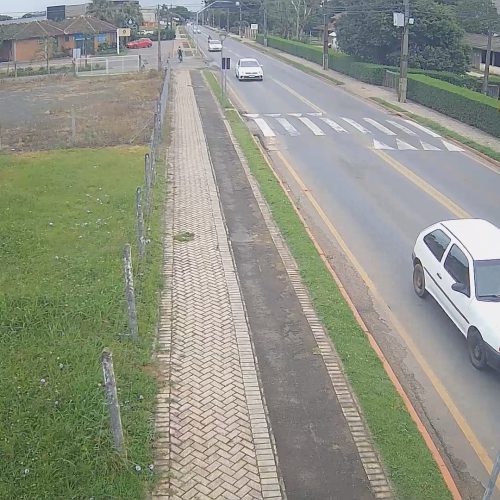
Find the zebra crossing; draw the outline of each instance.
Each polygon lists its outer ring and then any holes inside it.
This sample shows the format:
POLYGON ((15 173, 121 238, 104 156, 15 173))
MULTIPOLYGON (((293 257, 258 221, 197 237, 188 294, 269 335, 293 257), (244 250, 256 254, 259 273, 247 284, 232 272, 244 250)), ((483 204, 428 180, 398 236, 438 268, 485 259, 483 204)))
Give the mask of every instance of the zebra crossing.
POLYGON ((462 148, 455 144, 446 140, 436 132, 410 120, 404 119, 398 120, 394 119, 376 120, 367 116, 358 121, 348 117, 341 116, 334 119, 318 112, 296 113, 248 113, 243 115, 248 119, 253 121, 265 138, 271 138, 281 135, 295 137, 305 134, 311 134, 317 137, 324 137, 329 134, 361 134, 371 139, 373 149, 378 150, 464 152, 462 148))

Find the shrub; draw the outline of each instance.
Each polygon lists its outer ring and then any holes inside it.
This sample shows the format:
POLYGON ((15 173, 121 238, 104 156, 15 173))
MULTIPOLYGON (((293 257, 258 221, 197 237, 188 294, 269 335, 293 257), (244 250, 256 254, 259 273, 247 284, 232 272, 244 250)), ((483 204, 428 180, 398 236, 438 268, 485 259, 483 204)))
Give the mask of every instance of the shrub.
POLYGON ((425 75, 410 74, 408 81, 408 98, 412 100, 476 127, 495 136, 500 138, 500 110, 498 100, 467 89, 456 86, 444 81, 435 79, 425 75))
MULTIPOLYGON (((334 70, 347 75, 364 82, 376 85, 382 85, 384 79, 385 71, 388 70, 399 73, 399 67, 381 65, 359 61, 355 57, 336 51, 329 51, 329 67, 334 70)), ((274 36, 268 36, 268 46, 291 54, 305 59, 318 64, 322 64, 322 47, 320 47, 274 36)), ((410 68, 408 73, 419 75, 423 75, 478 92, 482 91, 482 79, 466 74, 462 74, 443 71, 429 70, 410 68)), ((500 78, 491 76, 490 83, 495 84, 500 84, 500 78)), ((264 44, 264 35, 260 34, 257 37, 257 43, 264 44)))
MULTIPOLYGON (((329 67, 335 70, 348 75, 365 82, 380 85, 382 84, 386 67, 376 64, 360 62, 351 56, 336 52, 329 51, 329 67)), ((318 64, 322 64, 322 47, 285 39, 273 36, 268 36, 268 46, 275 48, 318 64)), ((259 34, 257 41, 262 44, 264 40, 263 36, 259 34)))

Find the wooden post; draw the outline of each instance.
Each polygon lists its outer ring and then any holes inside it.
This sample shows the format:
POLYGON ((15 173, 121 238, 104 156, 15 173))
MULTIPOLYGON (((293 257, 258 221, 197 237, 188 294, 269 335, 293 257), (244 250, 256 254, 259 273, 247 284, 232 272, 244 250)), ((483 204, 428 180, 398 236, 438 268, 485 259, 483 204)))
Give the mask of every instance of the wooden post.
POLYGON ((106 400, 106 404, 108 411, 111 434, 112 434, 113 446, 119 453, 126 454, 126 451, 124 447, 124 439, 120 411, 113 365, 112 352, 107 348, 102 351, 100 359, 103 375, 106 400))
POLYGON ((144 225, 143 211, 142 204, 142 197, 141 188, 137 186, 136 193, 136 222, 137 240, 139 256, 141 259, 144 257, 145 251, 144 225))
POLYGON ((72 104, 71 109, 71 124, 72 136, 72 140, 73 144, 75 143, 76 139, 76 118, 74 106, 72 104))
POLYGON ((130 244, 126 244, 124 248, 123 257, 125 289, 125 295, 127 306, 128 323, 129 331, 129 335, 135 340, 138 336, 137 313, 136 311, 135 294, 133 282, 132 261, 130 244))
POLYGON ((146 215, 149 215, 151 200, 151 167, 152 157, 153 153, 149 154, 146 154, 144 160, 144 191, 145 209, 146 215))

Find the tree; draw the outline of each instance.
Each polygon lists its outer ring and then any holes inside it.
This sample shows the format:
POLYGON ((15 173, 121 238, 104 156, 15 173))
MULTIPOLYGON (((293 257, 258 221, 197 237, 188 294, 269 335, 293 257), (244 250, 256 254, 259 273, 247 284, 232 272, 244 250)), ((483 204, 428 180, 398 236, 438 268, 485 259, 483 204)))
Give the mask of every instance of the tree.
POLYGON ((133 19, 137 26, 141 25, 143 19, 139 4, 129 3, 118 5, 108 0, 93 0, 87 7, 87 13, 91 14, 94 17, 111 23, 119 27, 125 27, 126 22, 129 18, 133 19))
POLYGON ((5 15, 0 15, 0 21, 12 20, 13 18, 11 16, 5 15))
MULTIPOLYGON (((468 61, 468 50, 462 43, 463 32, 456 19, 453 8, 433 0, 413 0, 411 14, 416 23, 410 27, 409 60, 410 67, 427 69, 465 72, 468 61)), ((336 24, 337 38, 340 50, 366 61, 395 66, 399 65, 402 30, 393 26, 392 11, 385 0, 361 0, 347 9, 355 12, 342 14, 336 24)))
POLYGON ((462 27, 466 32, 483 34, 487 34, 490 28, 493 29, 500 29, 500 17, 496 7, 493 4, 492 0, 457 0, 456 13, 458 19, 462 27))

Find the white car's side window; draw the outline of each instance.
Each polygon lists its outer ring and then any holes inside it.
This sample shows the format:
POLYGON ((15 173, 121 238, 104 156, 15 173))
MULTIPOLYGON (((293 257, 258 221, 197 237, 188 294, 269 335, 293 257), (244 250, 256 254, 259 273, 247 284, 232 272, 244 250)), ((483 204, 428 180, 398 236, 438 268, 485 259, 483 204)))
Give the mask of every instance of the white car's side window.
POLYGON ((439 262, 445 253, 450 243, 451 239, 441 230, 437 229, 426 235, 423 240, 426 245, 439 262))
POLYGON ((466 256, 458 246, 454 244, 450 250, 444 262, 444 268, 457 283, 465 285, 466 289, 466 295, 470 297, 470 282, 469 263, 466 256))

